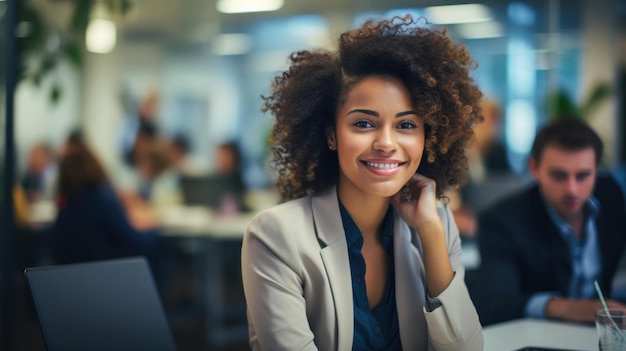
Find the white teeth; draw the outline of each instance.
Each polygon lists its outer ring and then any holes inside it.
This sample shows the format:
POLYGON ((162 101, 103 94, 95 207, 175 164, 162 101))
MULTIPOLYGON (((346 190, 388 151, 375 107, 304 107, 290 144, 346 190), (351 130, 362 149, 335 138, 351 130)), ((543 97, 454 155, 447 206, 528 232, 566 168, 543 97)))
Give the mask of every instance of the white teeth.
POLYGON ((366 163, 368 166, 380 169, 393 169, 398 167, 400 165, 398 164, 381 163, 367 162, 366 163))

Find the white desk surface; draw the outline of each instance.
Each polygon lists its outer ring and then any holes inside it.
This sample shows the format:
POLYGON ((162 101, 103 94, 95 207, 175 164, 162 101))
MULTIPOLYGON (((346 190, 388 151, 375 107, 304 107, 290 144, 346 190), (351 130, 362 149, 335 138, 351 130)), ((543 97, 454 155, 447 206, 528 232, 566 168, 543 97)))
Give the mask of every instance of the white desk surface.
POLYGON ((249 213, 235 214, 231 216, 220 216, 207 208, 199 207, 180 206, 169 208, 159 214, 163 230, 163 234, 167 236, 188 237, 209 237, 219 239, 242 239, 246 229, 250 221, 256 213, 251 212, 249 213))
POLYGON ((510 351, 519 349, 527 346, 544 347, 548 347, 569 350, 589 350, 594 351, 598 350, 598 339, 595 327, 593 326, 554 321, 534 319, 520 319, 491 325, 484 328, 484 334, 485 344, 484 351, 510 351))

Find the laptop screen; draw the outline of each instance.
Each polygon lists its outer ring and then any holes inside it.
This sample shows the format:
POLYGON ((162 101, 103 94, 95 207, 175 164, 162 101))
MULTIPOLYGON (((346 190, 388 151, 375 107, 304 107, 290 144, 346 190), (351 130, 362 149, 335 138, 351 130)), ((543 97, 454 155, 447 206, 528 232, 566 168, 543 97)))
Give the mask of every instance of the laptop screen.
POLYGON ((47 350, 51 351, 94 350, 168 350, 176 350, 175 342, 148 265, 147 261, 142 257, 44 267, 26 268, 25 273, 39 320, 47 350))

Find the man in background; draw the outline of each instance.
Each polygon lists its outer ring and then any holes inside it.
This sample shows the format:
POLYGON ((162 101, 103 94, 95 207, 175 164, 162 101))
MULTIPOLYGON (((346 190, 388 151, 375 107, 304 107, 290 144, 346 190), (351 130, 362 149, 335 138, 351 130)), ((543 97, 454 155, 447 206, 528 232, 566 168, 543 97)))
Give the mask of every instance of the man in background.
MULTIPOLYGON (((529 157, 529 170, 536 182, 531 186, 496 203, 479 216, 478 240, 481 257, 481 265, 472 288, 472 295, 483 325, 524 317, 559 319, 577 322, 593 322, 596 310, 602 308, 593 282, 597 280, 605 296, 610 295, 613 279, 626 242, 626 229, 624 196, 615 180, 607 176, 596 176, 604 146, 599 137, 588 125, 576 118, 562 118, 548 125, 537 134, 529 157)), ((618 302, 608 299, 608 307, 626 307, 618 302)))

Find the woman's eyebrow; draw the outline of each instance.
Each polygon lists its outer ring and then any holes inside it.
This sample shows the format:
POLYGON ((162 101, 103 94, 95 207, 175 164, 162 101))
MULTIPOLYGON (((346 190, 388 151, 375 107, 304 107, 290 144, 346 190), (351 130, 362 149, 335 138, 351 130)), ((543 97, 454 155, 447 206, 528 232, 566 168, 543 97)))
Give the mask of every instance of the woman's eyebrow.
POLYGON ((353 113, 361 113, 369 115, 376 117, 380 117, 379 113, 375 111, 371 110, 361 109, 355 109, 350 111, 345 115, 347 116, 353 113))
MULTIPOLYGON (((346 116, 351 114, 354 113, 361 113, 376 117, 380 117, 380 114, 377 112, 372 110, 360 109, 356 109, 349 111, 346 115, 346 116)), ((410 110, 409 111, 405 111, 397 113, 395 116, 396 118, 401 117, 408 115, 414 115, 418 114, 414 111, 410 110)))
POLYGON ((414 111, 411 110, 407 111, 401 112, 395 115, 396 118, 401 117, 408 115, 416 115, 418 114, 414 111))

